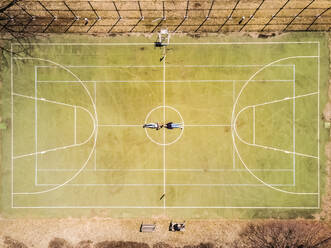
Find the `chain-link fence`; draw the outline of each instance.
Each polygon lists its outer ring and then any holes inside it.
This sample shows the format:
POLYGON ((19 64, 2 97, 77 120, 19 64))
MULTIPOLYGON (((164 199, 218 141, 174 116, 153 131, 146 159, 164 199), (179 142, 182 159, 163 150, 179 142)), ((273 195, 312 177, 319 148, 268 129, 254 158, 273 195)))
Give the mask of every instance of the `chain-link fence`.
POLYGON ((160 1, 144 0, 140 1, 72 0, 29 0, 11 1, 7 0, 8 4, 0 12, 0 32, 18 32, 41 33, 128 33, 132 32, 147 33, 157 32, 161 28, 167 28, 171 32, 187 33, 202 32, 220 33, 225 32, 264 32, 305 31, 331 31, 331 0, 209 0, 205 1, 191 0, 168 0, 160 1))

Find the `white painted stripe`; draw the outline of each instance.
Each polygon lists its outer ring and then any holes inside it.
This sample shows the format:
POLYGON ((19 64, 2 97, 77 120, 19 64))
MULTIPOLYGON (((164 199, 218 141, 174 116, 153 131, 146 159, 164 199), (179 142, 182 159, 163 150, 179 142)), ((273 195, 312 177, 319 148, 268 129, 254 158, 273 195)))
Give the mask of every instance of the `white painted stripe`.
POLYGON ((231 126, 231 124, 185 124, 182 126, 187 127, 222 127, 231 126))
MULTIPOLYGON (((292 41, 285 42, 277 41, 273 42, 269 41, 264 41, 266 42, 211 42, 189 43, 171 43, 171 45, 232 45, 236 44, 245 45, 260 45, 279 44, 316 44, 319 42, 315 41, 296 41, 290 42, 292 41)), ((40 42, 42 43, 11 43, 14 45, 31 45, 44 46, 61 45, 65 46, 84 45, 105 46, 133 46, 146 45, 150 45, 154 46, 156 44, 152 43, 62 43, 58 42, 50 43, 44 43, 40 42)))
MULTIPOLYGON (((70 68, 161 68, 164 66, 156 65, 100 65, 102 66, 98 65, 65 65, 65 67, 70 68)), ((49 66, 41 66, 44 67, 51 67, 49 66)))
POLYGON ((319 157, 319 152, 318 155, 319 157))
MULTIPOLYGON (((259 104, 251 105, 251 107, 264 106, 262 105, 272 104, 284 101, 291 100, 296 98, 300 98, 309 96, 313 95, 317 95, 320 93, 318 92, 314 92, 306 94, 302 95, 298 95, 293 97, 288 97, 281 99, 268 102, 266 102, 259 104)), ((292 81, 293 83, 293 80, 292 81)))
POLYGON ((50 100, 43 98, 34 97, 30 96, 17 93, 13 93, 13 95, 22 97, 31 99, 36 100, 43 101, 56 104, 62 105, 74 108, 77 106, 75 105, 73 105, 61 102, 50 100))
MULTIPOLYGON (((163 80, 82 80, 81 82, 85 83, 136 83, 163 83, 163 80)), ((206 79, 208 80, 166 80, 166 83, 191 83, 218 82, 224 82, 229 83, 233 82, 233 79, 229 80, 210 80, 206 79)), ((58 80, 39 80, 38 83, 81 83, 79 82, 81 81, 58 80)), ((277 80, 251 80, 251 82, 293 82, 293 79, 288 80, 286 79, 279 79, 277 80)), ((247 80, 236 79, 236 81, 242 82, 246 82, 247 80)))
MULTIPOLYGON (((53 191, 61 187, 75 179, 85 168, 92 155, 96 145, 94 142, 93 147, 86 160, 80 169, 76 172, 74 174, 71 178, 67 179, 64 183, 58 186, 48 189, 36 192, 25 192, 19 194, 26 195, 30 195, 41 194, 53 191)), ((71 71, 60 64, 50 60, 41 58, 36 58, 31 57, 27 58, 23 58, 27 60, 41 61, 51 63, 60 67, 65 70, 69 73, 79 81, 80 79, 71 71)), ((89 91, 85 85, 81 82, 81 86, 85 89, 90 99, 94 109, 95 113, 95 117, 97 118, 96 108, 92 97, 89 91)), ((98 130, 97 131, 96 125, 97 127, 97 119, 96 121, 92 115, 92 118, 94 126, 94 127, 90 137, 85 141, 88 142, 94 134, 96 134, 98 130)), ((80 107, 80 108, 84 109, 81 107, 80 107)))
MULTIPOLYGON (((163 65, 64 65, 65 67, 70 68, 163 68, 163 65)), ((214 67, 242 67, 261 67, 265 65, 249 64, 251 65, 237 65, 235 64, 231 65, 232 64, 224 65, 188 65, 168 64, 167 67, 175 68, 180 67, 189 67, 187 68, 194 67, 192 68, 201 67, 207 67, 205 68, 214 67)), ((281 64, 279 65, 274 65, 270 67, 291 67, 294 65, 292 64, 281 64)), ((57 66, 51 66, 44 65, 40 66, 36 66, 39 68, 57 68, 57 66)))
POLYGON ((315 41, 311 41, 293 42, 280 42, 274 41, 276 42, 267 41, 269 42, 208 42, 190 43, 170 43, 173 45, 239 45, 261 45, 280 44, 310 44, 319 43, 315 41))
MULTIPOLYGON (((234 122, 233 128, 234 132, 240 141, 250 146, 253 146, 266 149, 282 152, 289 154, 294 154, 293 151, 290 151, 278 148, 267 146, 250 143, 247 142, 240 137, 236 129, 236 123, 238 118, 241 113, 242 112, 248 108, 253 108, 251 107, 256 106, 258 105, 254 105, 250 106, 246 106, 246 107, 241 109, 238 113, 234 119, 233 124, 234 122)), ((300 153, 296 152, 295 155, 306 157, 308 157, 318 159, 318 157, 312 155, 300 153)), ((307 95, 312 95, 310 94, 309 94, 307 95)), ((249 168, 245 167, 246 168, 248 169, 249 168)), ((250 168, 249 171, 251 171, 250 168)), ((296 98, 298 98, 297 96, 296 98)), ((288 100, 287 98, 286 100, 288 100)))
POLYGON ((235 171, 236 169, 236 160, 235 162, 236 158, 234 146, 232 143, 232 157, 233 169, 231 170, 235 171))
MULTIPOLYGON (((248 108, 252 108, 258 106, 263 106, 263 105, 275 103, 290 100, 296 98, 306 97, 309 96, 318 94, 318 92, 312 92, 314 93, 309 93, 304 95, 300 95, 293 97, 287 97, 282 99, 269 102, 265 102, 265 103, 248 106, 245 107, 240 110, 235 118, 235 123, 241 112, 242 112, 248 108)), ((250 145, 262 148, 274 150, 284 152, 290 154, 295 154, 301 156, 315 158, 319 159, 318 158, 318 157, 311 155, 300 153, 296 153, 298 152, 293 153, 293 151, 289 151, 272 147, 265 146, 256 144, 251 144, 246 142, 238 135, 235 127, 234 126, 234 130, 238 138, 244 143, 248 145, 250 145)))
MULTIPOLYGON (((231 124, 184 124, 183 127, 222 127, 231 126, 231 124)), ((144 125, 142 124, 134 124, 130 125, 122 124, 100 124, 97 126, 104 127, 141 127, 144 125)))
MULTIPOLYGON (((167 65, 167 67, 179 67, 194 68, 199 67, 206 68, 210 68, 217 67, 215 68, 230 67, 240 67, 238 68, 247 67, 263 67, 264 65, 262 64, 258 65, 258 64, 240 65, 233 64, 223 65, 179 65, 169 64, 171 65, 167 65)), ((274 65, 270 67, 289 67, 293 65, 291 64, 281 64, 279 65, 274 65)))
POLYGON ((296 156, 295 141, 296 143, 295 136, 295 118, 296 120, 295 111, 295 102, 296 96, 295 83, 296 85, 295 78, 295 65, 293 65, 293 121, 292 119, 293 125, 293 159, 293 184, 295 187, 296 181, 295 183, 296 171, 296 167, 295 169, 296 163, 296 156))
POLYGON ((14 189, 14 100, 13 89, 14 85, 13 78, 13 46, 11 42, 10 62, 10 66, 11 88, 11 208, 15 207, 14 206, 14 195, 13 197, 14 189))
MULTIPOLYGON (((321 202, 320 195, 320 115, 320 94, 318 94, 318 102, 317 123, 318 127, 317 137, 318 161, 318 208, 320 208, 320 200, 321 202)), ((318 74, 317 78, 318 86, 318 92, 320 92, 320 42, 318 42, 318 74)))
MULTIPOLYGON (((207 172, 249 172, 245 169, 192 169, 168 169, 167 167, 166 171, 173 172, 207 172)), ((99 172, 158 172, 163 173, 164 169, 156 169, 150 168, 152 169, 106 169, 98 168, 96 171, 99 172)), ((251 171, 273 172, 293 172, 293 171, 292 167, 291 169, 251 169, 251 171)), ((39 171, 61 172, 72 171, 77 171, 77 169, 63 169, 55 168, 57 169, 47 168, 40 168, 39 171)), ((94 169, 86 169, 83 171, 95 171, 94 169)))
POLYGON ((35 185, 39 184, 38 183, 38 113, 37 102, 38 97, 37 88, 38 87, 37 84, 38 78, 37 73, 37 69, 35 66, 34 70, 35 74, 35 93, 34 91, 35 95, 34 99, 35 105, 35 142, 35 185))
MULTIPOLYGON (((166 184, 166 186, 190 187, 265 187, 265 185, 263 184, 166 184)), ((77 184, 69 183, 64 186, 71 186, 92 187, 108 187, 112 186, 123 187, 131 187, 129 186, 138 187, 143 187, 156 186, 161 187, 165 185, 163 184, 87 184, 89 183, 83 184, 77 184)), ((269 185, 276 186, 281 186, 288 187, 293 186, 293 184, 271 184, 269 185)), ((37 184, 37 186, 57 186, 61 184, 59 184, 37 184)), ((316 193, 308 193, 311 194, 318 194, 316 193)))
POLYGON ((76 146, 77 142, 77 136, 76 138, 77 134, 76 128, 77 124, 77 119, 76 121, 77 117, 77 108, 75 105, 74 110, 74 143, 76 146))
MULTIPOLYGON (((236 166, 236 162, 235 151, 233 141, 232 143, 232 156, 233 170, 235 170, 236 166)), ((236 95, 236 80, 233 80, 232 91, 233 98, 232 105, 234 106, 235 99, 236 95)))
POLYGON ((122 124, 99 124, 98 127, 141 127, 144 125, 142 124, 130 125, 122 124))
POLYGON ((252 107, 253 111, 253 144, 255 144, 255 106, 252 107))
MULTIPOLYGON (((94 208, 103 209, 164 209, 164 207, 162 206, 38 206, 34 207, 28 206, 13 206, 13 208, 18 208, 18 209, 22 208, 31 209, 44 209, 42 208, 49 209, 96 209, 94 208)), ((273 207, 265 206, 267 207, 261 206, 249 206, 245 207, 235 206, 167 206, 166 209, 319 209, 319 207, 304 207, 300 206, 296 207, 273 207)))
MULTIPOLYGON (((165 115, 166 107, 166 67, 165 63, 166 59, 166 50, 164 46, 163 49, 163 57, 164 55, 163 64, 163 123, 167 122, 166 121, 166 113, 165 115)), ((166 164, 166 147, 167 146, 163 145, 163 193, 164 195, 163 200, 163 204, 164 210, 166 207, 166 164)), ((163 144, 166 144, 166 138, 165 127, 163 130, 163 144)))
MULTIPOLYGON (((93 83, 94 89, 94 103, 96 107, 97 110, 97 86, 96 82, 93 83)), ((95 146, 94 153, 94 169, 96 172, 97 168, 97 146, 95 146)), ((97 134, 95 134, 95 144, 97 144, 97 134)), ((97 126, 98 128, 99 126, 98 122, 97 124, 96 122, 97 126)))
MULTIPOLYGON (((235 113, 236 106, 241 95, 243 91, 250 81, 259 73, 266 68, 276 63, 290 59, 299 59, 314 58, 317 56, 289 56, 291 57, 287 57, 275 60, 266 65, 255 72, 247 81, 241 89, 236 100, 233 108, 232 115, 231 123, 233 123, 232 128, 233 126, 232 133, 232 137, 238 157, 243 165, 250 173, 253 177, 257 179, 257 180, 273 190, 288 194, 292 194, 303 195, 307 194, 307 192, 296 192, 285 190, 278 188, 275 187, 269 184, 260 178, 251 171, 247 166, 240 155, 240 154, 237 147, 235 143, 235 136, 239 139, 244 143, 248 145, 253 145, 248 143, 241 139, 237 132, 236 127, 236 121, 239 115, 245 108, 251 107, 253 106, 248 106, 244 108, 236 114, 235 113)), ((262 146, 254 145, 255 146, 263 148, 277 150, 282 150, 280 149, 273 148, 262 146)), ((288 151, 284 151, 282 152, 290 153, 292 153, 288 151)), ((314 157, 314 156, 307 155, 305 156, 310 157, 314 157)), ((315 158, 319 159, 320 158, 316 157, 315 158)))
POLYGON ((13 45, 19 45, 19 44, 23 45, 27 45, 46 46, 56 45, 65 46, 77 46, 75 45, 86 46, 90 45, 99 46, 137 46, 144 45, 153 46, 156 44, 152 43, 65 43, 55 42, 53 43, 13 43, 13 45))
POLYGON ((72 105, 60 102, 49 100, 48 100, 44 98, 38 98, 24 95, 15 93, 13 93, 13 95, 30 99, 43 101, 70 107, 75 108, 79 108, 87 112, 90 116, 92 120, 94 128, 93 127, 93 131, 88 139, 80 143, 59 147, 54 148, 41 151, 32 153, 13 156, 13 159, 17 159, 29 156, 33 156, 33 155, 37 156, 39 154, 44 154, 44 153, 58 150, 70 148, 77 146, 80 146, 86 144, 91 138, 96 128, 96 121, 90 111, 80 106, 72 105))

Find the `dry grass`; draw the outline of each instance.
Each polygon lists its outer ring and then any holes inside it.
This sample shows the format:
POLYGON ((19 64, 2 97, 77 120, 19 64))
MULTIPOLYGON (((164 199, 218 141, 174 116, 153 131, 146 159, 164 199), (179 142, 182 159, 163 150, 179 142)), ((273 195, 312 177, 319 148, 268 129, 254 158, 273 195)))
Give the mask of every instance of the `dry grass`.
POLYGON ((81 247, 98 244, 98 248, 105 247, 111 241, 124 241, 144 243, 150 246, 163 247, 167 244, 180 247, 192 245, 197 245, 201 243, 212 243, 218 246, 226 244, 231 244, 238 236, 242 228, 246 226, 246 222, 242 221, 206 220, 198 220, 187 221, 187 228, 185 232, 175 233, 168 231, 169 220, 165 219, 158 219, 144 220, 147 224, 148 221, 157 223, 157 230, 153 233, 139 233, 139 226, 143 220, 136 219, 106 219, 102 218, 82 219, 18 219, 12 220, 4 219, 0 221, 0 234, 2 241, 0 244, 6 244, 9 235, 11 240, 20 240, 15 243, 23 242, 28 247, 47 247, 51 244, 51 248, 67 246, 54 246, 57 244, 65 244, 74 246, 80 243, 81 247))
MULTIPOLYGON (((251 32, 266 31, 264 32, 302 31, 308 30, 313 31, 329 31, 331 18, 331 10, 327 10, 331 3, 327 0, 317 0, 311 4, 309 0, 292 0, 285 5, 286 0, 266 0, 261 4, 261 0, 245 1, 241 0, 237 6, 236 1, 232 0, 201 1, 197 0, 191 1, 149 1, 144 0, 139 2, 135 1, 114 1, 89 1, 78 2, 74 0, 67 0, 66 4, 62 1, 43 1, 43 7, 36 1, 29 1, 25 0, 7 10, 9 16, 18 17, 17 21, 8 24, 12 29, 20 28, 20 20, 25 19, 25 24, 31 20, 30 15, 36 17, 26 28, 26 32, 73 33, 108 33, 111 29, 111 33, 126 33, 130 32, 145 33, 155 32, 165 26, 172 32, 190 33, 195 31, 202 32, 236 32, 240 31, 251 32), (88 24, 85 23, 84 18, 89 19, 88 24), (240 22, 242 16, 246 18, 240 22), (29 14, 22 10, 23 7, 29 14), (80 18, 75 21, 75 17, 80 18), (97 20, 97 16, 102 18, 97 20), (184 19, 185 14, 188 18, 184 19)), ((6 23, 6 19, 1 22, 6 23)))
MULTIPOLYGON (((331 222, 331 142, 330 142, 326 145, 325 149, 325 153, 328 159, 327 164, 327 173, 326 188, 326 192, 322 202, 323 210, 321 214, 322 217, 324 218, 329 222, 331 222)), ((328 91, 329 101, 326 105, 324 109, 323 113, 325 120, 330 121, 331 121, 331 80, 329 77, 329 89, 328 91)), ((328 60, 331 60, 331 34, 329 37, 329 43, 330 59, 328 60)), ((330 66, 330 74, 331 72, 331 64, 330 66)))

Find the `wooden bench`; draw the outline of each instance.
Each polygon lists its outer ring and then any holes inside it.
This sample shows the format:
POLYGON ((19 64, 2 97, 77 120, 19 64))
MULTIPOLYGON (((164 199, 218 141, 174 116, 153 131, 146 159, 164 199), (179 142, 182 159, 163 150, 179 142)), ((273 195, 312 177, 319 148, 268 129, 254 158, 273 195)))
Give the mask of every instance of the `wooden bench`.
POLYGON ((154 224, 141 224, 140 228, 140 232, 154 232, 156 228, 156 225, 154 224))

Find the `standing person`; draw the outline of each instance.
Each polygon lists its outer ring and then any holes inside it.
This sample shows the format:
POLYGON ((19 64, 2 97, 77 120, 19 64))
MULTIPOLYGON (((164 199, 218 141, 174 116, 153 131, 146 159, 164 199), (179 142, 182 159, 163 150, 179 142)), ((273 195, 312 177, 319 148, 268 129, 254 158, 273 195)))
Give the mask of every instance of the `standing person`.
POLYGON ((162 125, 161 124, 157 122, 158 123, 147 123, 143 125, 143 128, 149 128, 158 130, 162 128, 164 126, 162 125))
POLYGON ((243 24, 241 23, 245 20, 245 16, 241 16, 243 17, 239 20, 238 24, 243 24))
POLYGON ((182 129, 183 128, 181 123, 176 123, 170 122, 166 124, 165 127, 165 128, 170 129, 178 128, 182 129))

